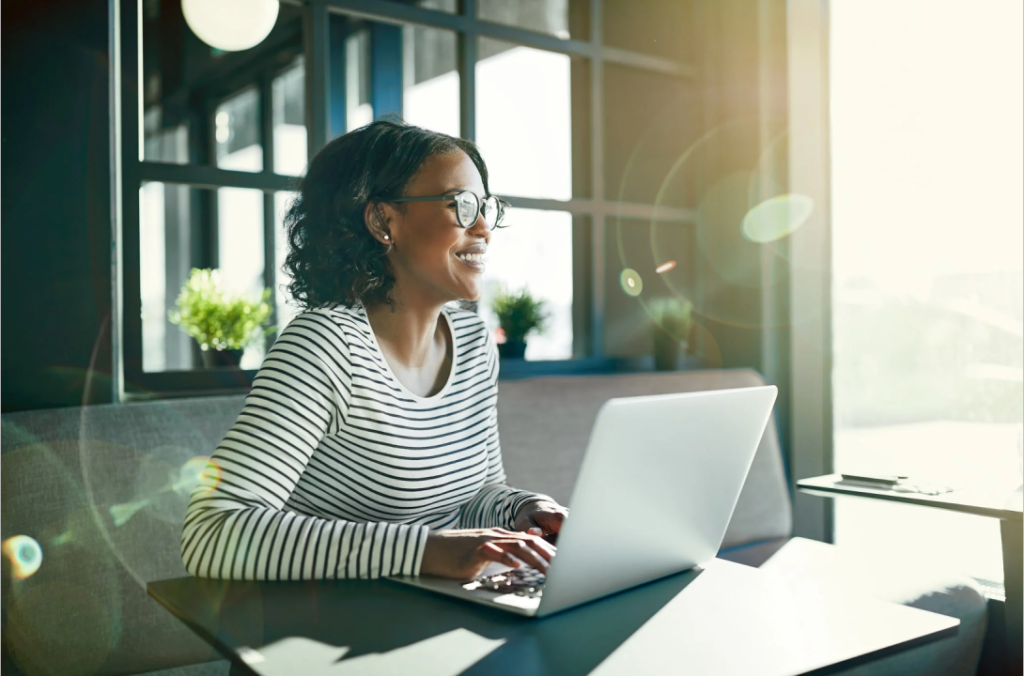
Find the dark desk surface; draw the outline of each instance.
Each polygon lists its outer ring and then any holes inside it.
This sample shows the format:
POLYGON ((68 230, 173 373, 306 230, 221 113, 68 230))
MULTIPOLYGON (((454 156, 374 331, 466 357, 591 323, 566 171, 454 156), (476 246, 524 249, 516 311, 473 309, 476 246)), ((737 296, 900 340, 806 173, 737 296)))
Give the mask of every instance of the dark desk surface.
POLYGON ((253 671, 264 676, 291 674, 409 673, 454 676, 458 674, 551 674, 556 676, 677 673, 710 674, 824 674, 956 634, 957 619, 870 599, 807 590, 797 581, 723 560, 702 569, 683 573, 537 621, 383 580, 354 580, 302 582, 235 582, 182 578, 150 583, 148 593, 234 662, 246 662, 253 671))
POLYGON ((946 493, 932 496, 909 493, 900 493, 883 489, 842 483, 840 473, 798 480, 797 486, 802 492, 829 496, 844 495, 873 498, 931 507, 1007 520, 1022 521, 1022 490, 1020 486, 1003 490, 966 487, 946 493))

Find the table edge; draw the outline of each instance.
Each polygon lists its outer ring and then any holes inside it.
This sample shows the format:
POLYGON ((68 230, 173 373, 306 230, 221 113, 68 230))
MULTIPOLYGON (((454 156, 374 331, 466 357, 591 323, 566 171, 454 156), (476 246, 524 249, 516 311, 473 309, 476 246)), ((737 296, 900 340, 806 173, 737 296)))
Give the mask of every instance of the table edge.
POLYGON ((881 500, 926 507, 999 519, 1009 521, 1024 521, 1024 516, 1021 512, 991 507, 971 507, 930 499, 933 496, 922 496, 915 494, 890 493, 874 490, 868 487, 849 487, 833 485, 808 484, 801 480, 796 483, 797 489, 801 492, 822 497, 833 497, 837 495, 881 500))

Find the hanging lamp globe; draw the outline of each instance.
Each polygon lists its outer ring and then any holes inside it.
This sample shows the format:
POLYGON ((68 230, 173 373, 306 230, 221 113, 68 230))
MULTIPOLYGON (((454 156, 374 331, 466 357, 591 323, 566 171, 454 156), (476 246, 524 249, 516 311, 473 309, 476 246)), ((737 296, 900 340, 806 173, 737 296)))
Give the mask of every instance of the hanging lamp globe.
POLYGON ((274 27, 279 11, 279 0, 182 0, 182 9, 186 22, 191 30, 204 42, 213 47, 225 51, 239 51, 251 48, 263 41, 274 27))

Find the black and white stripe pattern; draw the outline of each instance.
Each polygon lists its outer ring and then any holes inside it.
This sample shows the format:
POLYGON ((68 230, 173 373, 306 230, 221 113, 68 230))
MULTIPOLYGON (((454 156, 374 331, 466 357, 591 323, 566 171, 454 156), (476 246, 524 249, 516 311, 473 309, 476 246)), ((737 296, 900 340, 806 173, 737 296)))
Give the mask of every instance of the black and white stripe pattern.
POLYGON ((429 529, 512 527, 515 513, 526 501, 546 497, 506 486, 496 419, 498 364, 496 348, 482 320, 475 313, 444 307, 454 340, 452 371, 446 386, 432 398, 419 397, 406 389, 392 373, 379 348, 363 307, 326 307, 301 313, 284 329, 260 368, 240 415, 213 455, 214 468, 206 473, 190 499, 182 536, 182 555, 187 571, 194 576, 239 579, 284 580, 418 574, 429 529))

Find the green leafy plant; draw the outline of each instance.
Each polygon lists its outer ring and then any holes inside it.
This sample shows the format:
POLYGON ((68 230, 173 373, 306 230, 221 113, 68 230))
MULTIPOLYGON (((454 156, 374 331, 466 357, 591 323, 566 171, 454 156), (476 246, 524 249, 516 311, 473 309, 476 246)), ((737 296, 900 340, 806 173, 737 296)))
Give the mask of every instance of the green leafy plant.
POLYGON ((497 316, 507 341, 523 341, 528 333, 533 330, 543 331, 548 317, 543 311, 544 302, 534 298, 527 289, 523 288, 519 292, 510 293, 503 288, 496 294, 491 303, 491 308, 497 316))
POLYGON ((176 310, 169 313, 171 322, 180 326, 190 336, 196 339, 202 350, 236 350, 243 349, 275 331, 276 327, 265 327, 271 313, 271 308, 268 302, 271 292, 269 288, 263 291, 259 300, 253 300, 241 294, 234 294, 224 288, 219 269, 193 269, 176 301, 176 310))
POLYGON ((692 316, 693 304, 690 300, 684 297, 672 297, 670 298, 659 298, 652 301, 649 305, 652 318, 661 329, 677 341, 686 341, 693 326, 694 321, 692 316))

